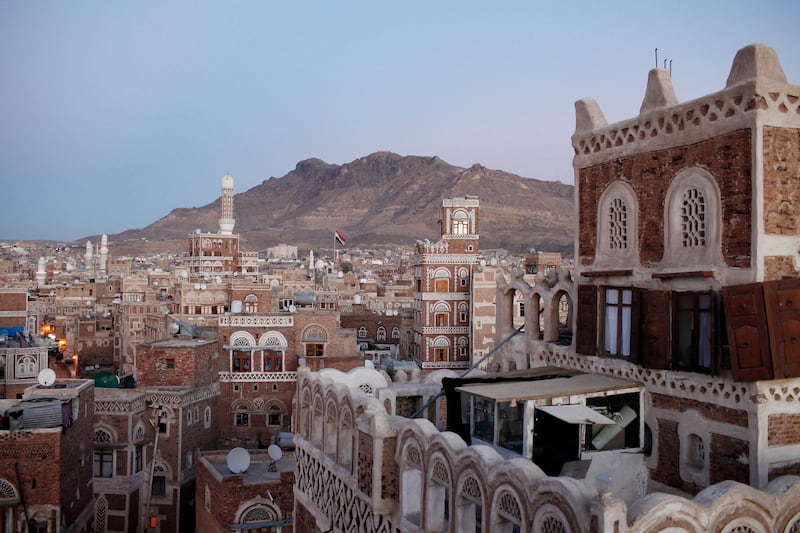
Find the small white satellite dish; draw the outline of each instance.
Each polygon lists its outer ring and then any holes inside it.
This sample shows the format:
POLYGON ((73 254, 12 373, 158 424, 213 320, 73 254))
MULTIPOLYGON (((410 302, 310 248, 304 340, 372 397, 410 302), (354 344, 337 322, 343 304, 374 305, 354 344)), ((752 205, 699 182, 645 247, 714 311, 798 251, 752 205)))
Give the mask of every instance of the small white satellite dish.
POLYGON ((40 371, 38 375, 38 382, 41 386, 45 387, 49 387, 54 384, 56 379, 56 375, 54 371, 49 368, 45 368, 40 371))
POLYGON ((226 462, 229 470, 235 474, 246 472, 250 465, 250 454, 245 448, 237 447, 228 452, 226 462))
POLYGON ((288 309, 290 313, 295 313, 297 310, 296 306, 294 305, 290 305, 288 309))
POLYGON ((180 331, 180 327, 179 324, 175 323, 171 323, 168 328, 168 330, 172 335, 176 334, 180 331))
POLYGON ((283 454, 282 450, 279 446, 275 444, 271 444, 268 448, 268 453, 272 460, 276 461, 280 460, 283 454))

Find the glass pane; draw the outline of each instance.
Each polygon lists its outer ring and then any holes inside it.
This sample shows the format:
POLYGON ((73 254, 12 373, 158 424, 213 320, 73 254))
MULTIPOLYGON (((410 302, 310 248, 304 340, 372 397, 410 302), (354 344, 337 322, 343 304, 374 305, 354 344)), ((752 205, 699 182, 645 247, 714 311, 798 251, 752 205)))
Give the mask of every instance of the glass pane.
POLYGON ((622 291, 623 303, 624 304, 630 305, 632 302, 632 290, 628 289, 622 291))
POLYGON ((616 289, 606 289, 606 303, 611 304, 617 304, 618 302, 618 290, 616 289))
POLYGON ((700 312, 699 322, 698 355, 698 366, 705 368, 711 368, 711 312, 700 312))
POLYGON ((621 337, 620 341, 621 345, 620 354, 627 357, 631 354, 630 346, 631 332, 631 307, 624 307, 622 310, 621 337))
POLYGON ((606 353, 613 354, 617 354, 617 333, 618 329, 617 320, 617 307, 606 307, 605 312, 605 322, 604 333, 605 337, 604 342, 604 349, 606 353))

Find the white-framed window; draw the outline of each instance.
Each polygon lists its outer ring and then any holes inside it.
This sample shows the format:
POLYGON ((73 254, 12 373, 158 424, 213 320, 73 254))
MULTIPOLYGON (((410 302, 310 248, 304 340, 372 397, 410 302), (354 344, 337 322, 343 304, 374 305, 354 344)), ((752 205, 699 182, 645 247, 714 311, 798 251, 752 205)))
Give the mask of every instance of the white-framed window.
MULTIPOLYGON (((623 264, 629 264, 636 261, 638 250, 638 235, 636 222, 638 218, 638 206, 635 193, 629 184, 623 181, 615 181, 609 185, 602 195, 598 203, 597 220, 596 224, 597 232, 597 238, 595 264, 611 264, 617 266, 623 264)), ((551 266, 546 266, 545 272, 555 268, 551 266)))

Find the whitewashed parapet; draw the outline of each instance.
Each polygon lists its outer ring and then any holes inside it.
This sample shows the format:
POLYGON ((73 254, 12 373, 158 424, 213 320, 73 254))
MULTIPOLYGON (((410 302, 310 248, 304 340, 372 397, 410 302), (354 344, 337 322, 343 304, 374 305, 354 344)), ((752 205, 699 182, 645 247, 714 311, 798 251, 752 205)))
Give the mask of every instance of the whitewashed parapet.
POLYGON ((692 499, 663 494, 651 494, 628 505, 609 493, 596 494, 574 479, 547 477, 535 464, 523 459, 505 460, 490 446, 468 446, 454 433, 437 431, 429 421, 387 416, 380 402, 360 390, 336 381, 336 373, 304 372, 298 392, 302 409, 308 410, 294 443, 298 446, 296 500, 321 523, 336 531, 441 531, 447 518, 450 531, 475 530, 479 520, 482 532, 515 528, 525 532, 642 533, 669 530, 699 533, 709 531, 760 533, 800 531, 800 476, 776 478, 763 492, 730 480, 707 488, 692 499), (340 415, 358 415, 358 429, 383 428, 375 433, 367 455, 386 459, 389 446, 394 446, 391 465, 376 462, 354 465, 355 457, 363 457, 353 431, 353 419, 342 425, 340 415), (365 475, 376 483, 394 480, 395 494, 389 502, 381 499, 359 489, 365 475), (327 443, 349 443, 350 462, 342 462, 337 445, 326 450, 327 443), (313 436, 315 423, 336 434, 316 433, 316 443, 313 436), (371 464, 374 471, 362 471, 371 464))
POLYGON ((796 127, 800 106, 800 87, 788 84, 774 49, 762 45, 751 45, 740 50, 733 62, 726 89, 679 105, 674 99, 670 80, 662 69, 655 69, 659 83, 649 83, 640 114, 634 118, 607 125, 598 104, 590 98, 576 101, 576 130, 572 137, 572 145, 575 153, 574 164, 578 168, 630 154, 690 144, 739 129, 756 127, 755 115, 768 115, 770 124, 796 127))

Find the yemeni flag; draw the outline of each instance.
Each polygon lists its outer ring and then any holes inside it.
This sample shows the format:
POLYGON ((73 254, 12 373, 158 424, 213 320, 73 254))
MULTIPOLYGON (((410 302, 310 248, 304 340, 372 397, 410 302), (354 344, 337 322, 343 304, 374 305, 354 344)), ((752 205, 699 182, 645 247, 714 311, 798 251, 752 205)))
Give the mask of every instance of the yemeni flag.
POLYGON ((346 244, 346 240, 342 233, 338 230, 335 230, 335 239, 341 246, 345 246, 346 244))

